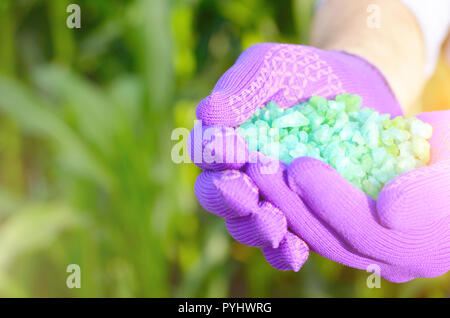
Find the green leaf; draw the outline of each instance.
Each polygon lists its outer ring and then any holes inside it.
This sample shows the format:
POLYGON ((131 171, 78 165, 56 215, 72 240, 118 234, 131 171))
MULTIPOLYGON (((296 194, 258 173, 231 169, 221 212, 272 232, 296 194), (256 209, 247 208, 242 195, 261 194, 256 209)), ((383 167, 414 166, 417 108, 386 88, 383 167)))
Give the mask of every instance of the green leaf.
POLYGON ((28 132, 44 138, 48 138, 56 144, 65 156, 67 158, 72 158, 73 166, 77 168, 79 172, 89 176, 108 189, 114 187, 114 179, 108 170, 104 167, 79 138, 55 113, 51 111, 52 108, 47 106, 44 102, 35 96, 25 87, 21 84, 13 80, 0 76, 0 112, 12 117, 28 132))

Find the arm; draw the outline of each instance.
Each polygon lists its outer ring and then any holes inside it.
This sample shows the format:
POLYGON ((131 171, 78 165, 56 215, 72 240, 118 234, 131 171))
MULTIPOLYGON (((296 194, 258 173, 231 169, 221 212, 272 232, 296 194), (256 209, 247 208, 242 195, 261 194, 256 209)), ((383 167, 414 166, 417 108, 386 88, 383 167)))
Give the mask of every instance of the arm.
POLYGON ((393 90, 405 113, 410 113, 413 104, 422 90, 425 80, 424 72, 425 64, 425 46, 420 27, 411 11, 398 0, 328 0, 321 6, 316 14, 312 27, 311 44, 322 49, 344 51, 361 56, 376 66, 383 74, 393 90), (373 11, 367 12, 369 6, 374 4, 379 7, 379 18, 380 24, 379 28, 370 27, 370 17, 378 13, 373 11))

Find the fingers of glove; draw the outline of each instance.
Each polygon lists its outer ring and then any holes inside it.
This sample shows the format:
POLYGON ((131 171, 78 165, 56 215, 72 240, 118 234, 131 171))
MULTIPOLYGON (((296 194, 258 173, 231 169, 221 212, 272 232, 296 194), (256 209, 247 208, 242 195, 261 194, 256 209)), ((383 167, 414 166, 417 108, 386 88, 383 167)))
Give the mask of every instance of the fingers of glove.
POLYGON ((330 166, 313 158, 302 157, 294 160, 289 167, 289 184, 292 189, 299 194, 315 214, 334 229, 350 245, 356 250, 373 259, 381 260, 387 263, 405 267, 409 266, 423 277, 436 276, 445 272, 450 268, 450 234, 449 219, 444 219, 434 224, 430 227, 401 232, 388 229, 378 223, 375 208, 375 201, 356 188, 330 166))
POLYGON ((435 222, 447 217, 450 213, 450 161, 450 111, 440 111, 424 113, 417 116, 421 120, 430 124, 433 128, 433 132, 432 136, 429 140, 431 145, 431 157, 430 164, 426 167, 408 172, 398 177, 386 185, 381 192, 377 204, 377 209, 381 224, 392 229, 405 230, 430 226, 435 222))
POLYGON ((258 209, 251 214, 243 217, 226 219, 226 226, 231 236, 241 243, 250 246, 260 247, 269 246, 276 250, 287 232, 287 222, 282 212, 268 202, 263 202, 258 209))
POLYGON ((286 166, 281 162, 276 159, 269 158, 259 153, 252 153, 250 162, 246 165, 246 172, 257 186, 262 197, 266 200, 270 202, 282 211, 286 218, 289 230, 294 234, 302 238, 311 249, 323 256, 342 264, 352 267, 362 269, 366 269, 368 265, 373 264, 374 260, 364 256, 350 246, 328 225, 321 220, 309 210, 297 194, 288 187, 286 179, 286 166), (257 155, 255 159, 253 154, 257 155))
POLYGON ((450 160, 445 161, 441 161, 435 164, 411 171, 401 175, 387 184, 381 192, 377 202, 377 209, 380 223, 386 227, 397 230, 406 231, 411 229, 430 228, 435 223, 450 217, 450 160))
POLYGON ((259 195, 258 190, 249 177, 245 174, 236 170, 228 170, 224 171, 203 171, 197 178, 194 189, 198 200, 201 206, 208 211, 218 216, 225 218, 235 218, 244 217, 250 214, 258 208, 259 195))
MULTIPOLYGON (((346 243, 345 237, 341 235, 311 212, 296 193, 287 186, 285 177, 286 167, 281 163, 275 163, 267 158, 257 160, 253 158, 247 166, 246 172, 259 188, 261 196, 282 210, 287 220, 290 231, 301 237, 311 249, 323 256, 342 264, 355 268, 366 270, 371 266, 375 265, 379 266, 382 277, 393 282, 405 282, 418 277, 433 277, 441 275, 448 270, 448 257, 445 252, 445 246, 440 252, 442 263, 439 258, 434 258, 436 264, 426 265, 421 259, 411 265, 407 263, 401 264, 393 262, 389 259, 380 260, 363 254, 346 243)), ((276 252, 267 247, 262 249, 266 257, 274 267, 284 269, 275 263, 281 250, 276 252)), ((264 157, 261 153, 257 155, 264 157)), ((421 232, 416 234, 420 236, 421 232)))
MULTIPOLYGON (((344 91, 339 77, 327 61, 329 55, 338 55, 342 53, 324 51, 310 47, 298 45, 286 44, 262 43, 252 46, 242 53, 241 57, 236 62, 220 79, 210 95, 200 102, 197 109, 197 117, 202 120, 205 124, 212 125, 218 124, 228 126, 237 126, 249 118, 257 108, 261 107, 269 101, 273 101, 284 107, 288 107, 293 105, 303 98, 318 95, 329 97, 336 95, 344 91)), ((354 57, 345 56, 346 59, 354 59, 354 57)), ((334 62, 343 64, 341 59, 334 62)))
POLYGON ((450 160, 450 111, 446 111, 428 112, 417 115, 417 119, 418 118, 425 122, 430 124, 433 128, 433 132, 432 136, 429 140, 431 147, 431 157, 429 165, 445 160, 450 160))
POLYGON ((244 138, 232 127, 216 126, 203 126, 200 122, 195 125, 188 138, 187 145, 192 160, 199 168, 207 170, 216 170, 239 169, 244 165, 248 158, 248 147, 244 138))
MULTIPOLYGON (((267 202, 260 202, 258 205, 259 195, 258 190, 249 177, 243 172, 230 170, 217 172, 211 171, 205 171, 200 174, 196 181, 195 190, 199 203, 208 211, 218 216, 226 218, 226 223, 231 235, 237 240, 244 244, 261 247, 269 247, 273 249, 281 248, 280 242, 282 242, 287 234, 287 222, 282 212, 267 202)), ((282 253, 293 256, 281 258, 275 263, 284 268, 292 268, 298 270, 304 261, 304 254, 290 250, 298 245, 284 244, 282 253)))
POLYGON ((261 249, 267 261, 274 267, 280 270, 286 271, 288 270, 299 271, 302 266, 305 262, 309 255, 309 249, 305 242, 303 241, 295 235, 289 232, 287 232, 283 240, 278 248, 268 246, 261 249))

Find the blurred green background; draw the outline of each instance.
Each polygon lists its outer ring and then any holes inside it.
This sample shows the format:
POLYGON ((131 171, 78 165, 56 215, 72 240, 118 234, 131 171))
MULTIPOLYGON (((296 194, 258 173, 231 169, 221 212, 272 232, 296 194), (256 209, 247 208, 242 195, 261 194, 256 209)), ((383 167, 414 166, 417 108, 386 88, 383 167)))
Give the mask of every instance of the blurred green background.
POLYGON ((78 0, 81 10, 81 29, 66 28, 66 6, 74 1, 58 0, 0 0, 0 297, 131 297, 208 297, 237 296, 264 297, 380 297, 441 297, 450 295, 450 275, 398 285, 383 281, 380 289, 366 288, 367 273, 344 267, 313 254, 299 273, 277 271, 266 263, 260 250, 237 244, 227 233, 223 221, 199 208, 192 187, 199 170, 192 164, 174 164, 171 159, 171 132, 176 127, 192 128, 196 104, 208 94, 220 76, 248 45, 263 41, 307 43, 313 0, 256 1, 158 0, 78 0), (69 289, 66 285, 68 264, 79 264, 81 269, 81 289, 69 289))

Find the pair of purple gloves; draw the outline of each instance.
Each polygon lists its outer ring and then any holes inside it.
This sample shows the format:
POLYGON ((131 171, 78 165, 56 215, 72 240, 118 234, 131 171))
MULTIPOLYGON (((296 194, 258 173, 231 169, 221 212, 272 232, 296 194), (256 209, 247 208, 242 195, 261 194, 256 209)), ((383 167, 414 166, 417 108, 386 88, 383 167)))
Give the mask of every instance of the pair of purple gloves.
POLYGON ((380 194, 378 200, 374 200, 355 187, 330 166, 313 158, 305 157, 297 158, 289 165, 256 152, 248 153, 246 141, 234 128, 247 120, 257 108, 262 107, 271 100, 287 108, 314 95, 330 98, 344 92, 362 96, 364 106, 395 116, 402 114, 400 106, 386 81, 376 67, 359 57, 342 52, 321 50, 298 45, 263 43, 251 47, 243 52, 235 64, 221 77, 210 95, 199 103, 196 116, 203 123, 192 130, 188 143, 193 161, 204 170, 196 180, 195 192, 199 202, 207 211, 226 219, 226 227, 234 239, 246 245, 260 247, 267 261, 277 269, 298 271, 307 259, 310 249, 329 259, 347 266, 364 270, 378 266, 382 277, 393 282, 405 282, 418 277, 435 277, 445 274, 450 268, 450 111, 423 113, 416 117, 434 126, 431 140, 431 160, 428 166, 402 174, 387 184, 380 194))

